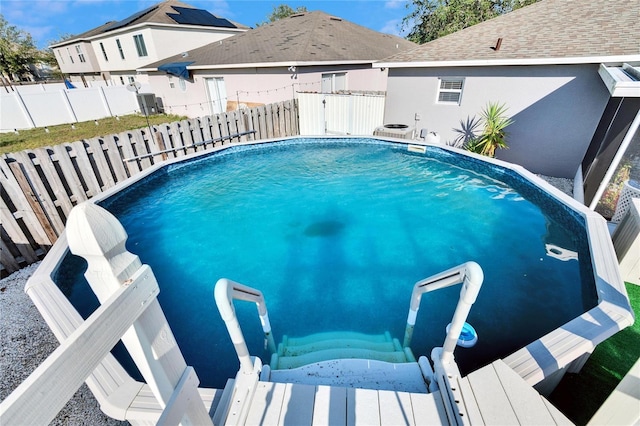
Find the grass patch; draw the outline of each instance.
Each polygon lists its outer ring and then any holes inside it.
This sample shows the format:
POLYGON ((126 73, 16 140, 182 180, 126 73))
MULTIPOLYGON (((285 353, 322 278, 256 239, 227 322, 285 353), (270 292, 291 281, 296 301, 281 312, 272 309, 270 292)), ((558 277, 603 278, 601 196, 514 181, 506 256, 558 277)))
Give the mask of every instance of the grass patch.
POLYGON ((598 345, 579 374, 566 374, 549 398, 552 403, 577 425, 585 425, 600 407, 626 374, 640 357, 640 323, 637 319, 640 315, 640 286, 626 283, 626 287, 633 310, 636 316, 636 322, 631 326, 621 331, 598 345))
MULTIPOLYGON (((71 124, 48 126, 49 133, 43 128, 37 128, 25 130, 19 130, 17 134, 13 132, 0 133, 0 154, 38 148, 86 139, 120 133, 125 131, 147 127, 147 119, 142 115, 135 114, 119 117, 109 117, 97 120, 97 126, 94 121, 90 121, 73 124, 74 130, 71 124)), ((159 114, 149 116, 149 123, 152 125, 172 122, 187 119, 183 116, 159 114)))

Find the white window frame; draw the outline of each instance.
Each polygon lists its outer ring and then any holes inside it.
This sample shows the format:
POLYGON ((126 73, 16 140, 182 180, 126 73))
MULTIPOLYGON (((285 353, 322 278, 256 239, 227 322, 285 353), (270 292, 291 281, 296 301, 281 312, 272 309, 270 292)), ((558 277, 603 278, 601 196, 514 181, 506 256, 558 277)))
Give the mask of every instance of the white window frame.
POLYGON ((74 64, 75 63, 72 56, 69 48, 67 46, 66 51, 67 49, 67 53, 72 64, 74 64))
POLYGON ((82 63, 86 62, 85 58, 80 45, 75 45, 75 48, 79 58, 80 62, 82 63))
POLYGON ((465 80, 465 77, 438 77, 438 87, 436 99, 436 104, 453 105, 460 105, 461 103, 465 80), (457 100, 445 99, 441 99, 441 95, 449 96, 457 95, 457 100), (459 87, 456 86, 459 84, 459 87))
POLYGON ((143 34, 134 34, 133 37, 137 52, 139 57, 144 57, 148 56, 148 51, 147 53, 146 45, 144 41, 143 34))
POLYGON ((340 72, 336 73, 323 73, 321 76, 321 93, 335 93, 339 91, 346 91, 348 86, 347 79, 347 72, 340 72), (342 78, 342 81, 344 81, 344 87, 340 88, 336 87, 337 85, 338 78, 342 78), (329 91, 326 91, 325 84, 327 81, 330 86, 329 91))

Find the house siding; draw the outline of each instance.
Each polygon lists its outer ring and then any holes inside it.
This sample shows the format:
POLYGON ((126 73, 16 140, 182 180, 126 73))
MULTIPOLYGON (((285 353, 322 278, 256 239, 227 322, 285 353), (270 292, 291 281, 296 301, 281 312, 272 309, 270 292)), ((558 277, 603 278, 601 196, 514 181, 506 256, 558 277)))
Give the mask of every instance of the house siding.
POLYGON ((385 114, 385 123, 403 123, 439 133, 443 141, 453 141, 459 134, 453 129, 459 129, 462 121, 474 116, 479 117, 481 111, 488 102, 505 103, 514 122, 508 129, 508 142, 510 149, 497 151, 497 157, 523 166, 533 172, 560 177, 573 177, 588 146, 609 97, 608 91, 599 77, 597 64, 579 65, 423 68, 392 68, 389 73, 385 114), (465 81, 460 105, 436 104, 439 77, 464 77, 465 81), (417 113, 420 120, 414 121, 417 113))

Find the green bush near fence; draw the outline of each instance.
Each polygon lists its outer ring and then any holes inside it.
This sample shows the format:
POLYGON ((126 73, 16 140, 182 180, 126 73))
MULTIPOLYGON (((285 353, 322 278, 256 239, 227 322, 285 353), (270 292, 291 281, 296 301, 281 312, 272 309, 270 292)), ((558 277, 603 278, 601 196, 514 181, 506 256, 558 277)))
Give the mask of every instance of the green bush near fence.
MULTIPOLYGON (((6 133, 0 133, 0 154, 38 148, 114 134, 126 131, 147 127, 147 119, 142 115, 134 114, 116 118, 112 117, 78 123, 57 125, 44 128, 37 128, 6 133)), ((154 125, 183 120, 188 117, 175 115, 160 114, 149 116, 149 124, 154 125)))

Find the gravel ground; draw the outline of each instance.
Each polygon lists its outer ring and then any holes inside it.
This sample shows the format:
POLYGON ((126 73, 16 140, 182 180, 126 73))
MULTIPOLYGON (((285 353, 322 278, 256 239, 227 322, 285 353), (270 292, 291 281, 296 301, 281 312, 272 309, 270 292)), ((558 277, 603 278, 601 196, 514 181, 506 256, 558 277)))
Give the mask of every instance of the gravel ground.
MULTIPOLYGON (((25 283, 40 263, 35 263, 1 280, 0 282, 0 401, 5 398, 43 362, 46 358, 59 344, 38 311, 24 291, 25 283)), ((83 385, 53 421, 52 425, 118 425, 129 424, 109 418, 100 411, 99 405, 86 385, 83 385)), ((539 176, 567 194, 572 195, 573 183, 570 179, 552 178, 539 176)))
MULTIPOLYGON (((36 263, 16 272, 0 281, 0 400, 3 400, 43 362, 59 345, 57 340, 24 290, 25 283, 40 263, 36 263)), ((96 400, 87 386, 83 385, 53 421, 51 425, 124 425, 129 423, 111 419, 102 413, 96 400)))

